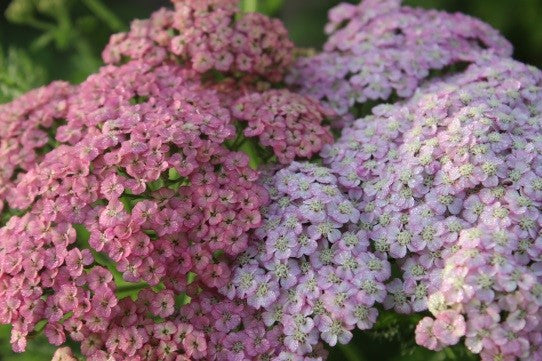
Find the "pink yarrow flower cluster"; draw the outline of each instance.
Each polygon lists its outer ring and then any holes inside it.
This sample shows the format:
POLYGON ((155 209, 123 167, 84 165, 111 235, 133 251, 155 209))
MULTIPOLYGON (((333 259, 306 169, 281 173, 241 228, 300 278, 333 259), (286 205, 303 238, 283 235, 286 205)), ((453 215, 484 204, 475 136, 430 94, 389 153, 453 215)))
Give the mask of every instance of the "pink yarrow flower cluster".
POLYGON ((259 137, 260 143, 264 146, 271 147, 281 164, 289 164, 296 158, 310 158, 319 152, 325 144, 333 143, 333 137, 328 127, 321 125, 325 119, 334 115, 312 98, 297 94, 290 91, 281 89, 249 94, 237 100, 233 107, 233 116, 248 123, 247 127, 244 131, 244 135, 248 137, 259 137))
MULTIPOLYGON (((215 292, 205 292, 187 306, 182 309, 179 318, 194 325, 194 332, 201 332, 205 334, 207 339, 207 355, 205 360, 216 361, 247 360, 247 361, 278 360, 285 350, 282 340, 281 327, 270 327, 264 321, 262 311, 249 306, 246 302, 238 299, 230 300, 215 292)), ((317 361, 316 355, 326 355, 325 351, 320 347, 315 350, 313 355, 317 361)))
MULTIPOLYGON (((268 198, 262 187, 256 184, 257 173, 249 167, 247 155, 227 150, 221 143, 235 134, 228 110, 221 107, 214 93, 184 78, 182 69, 169 66, 154 67, 134 61, 119 68, 107 67, 82 84, 67 117, 67 128, 80 130, 73 145, 63 145, 49 152, 40 164, 23 175, 9 202, 13 209, 29 209, 25 216, 12 218, 0 231, 3 246, 0 250, 2 323, 13 323, 12 343, 16 351, 24 350, 27 336, 41 319, 47 321, 45 333, 52 344, 62 344, 67 333, 76 341, 95 340, 97 345, 82 348, 89 360, 100 360, 104 353, 119 358, 141 354, 155 341, 141 334, 138 325, 149 323, 147 306, 132 320, 137 344, 119 348, 106 344, 115 330, 113 326, 121 313, 130 310, 131 301, 121 302, 116 295, 111 273, 94 256, 99 252, 109 258, 126 282, 144 281, 150 286, 164 285, 167 290, 149 294, 148 300, 154 302, 162 297, 163 303, 157 305, 152 315, 165 319, 173 314, 174 294, 201 287, 222 287, 228 282, 230 271, 225 259, 245 251, 247 239, 246 232, 260 224, 260 208, 268 198), (90 231, 88 243, 92 252, 77 239, 75 227, 90 231), (194 281, 189 280, 188 273, 198 275, 194 281)), ((137 302, 144 302, 141 292, 137 302)))
POLYGON ((492 28, 479 20, 459 13, 453 14, 431 10, 413 8, 401 5, 401 0, 364 0, 358 5, 342 3, 329 11, 329 22, 326 28, 329 38, 324 47, 324 51, 314 56, 298 59, 287 79, 289 83, 300 88, 302 92, 321 100, 339 114, 348 116, 354 106, 372 101, 389 99, 394 93, 400 97, 410 97, 421 82, 429 76, 432 70, 439 70, 457 63, 465 62, 469 63, 481 61, 487 52, 507 57, 512 53, 512 46, 492 28))
POLYGON ((16 184, 20 173, 29 170, 42 159, 44 155, 54 147, 54 139, 47 131, 55 132, 55 128, 60 127, 68 108, 68 99, 73 91, 73 87, 65 82, 54 82, 49 85, 32 91, 9 103, 0 106, 0 214, 5 206, 4 201, 11 190, 16 184))
POLYGON ((103 53, 104 62, 117 64, 127 59, 144 59, 149 62, 160 63, 169 58, 177 58, 181 61, 188 62, 190 67, 200 73, 204 73, 212 69, 228 73, 243 73, 256 75, 272 81, 280 81, 293 59, 293 45, 283 24, 278 20, 256 13, 241 14, 238 8, 238 0, 175 0, 175 10, 162 9, 153 14, 149 20, 137 20, 133 22, 129 32, 114 35, 103 53))
MULTIPOLYGON (((242 360, 254 361, 283 359, 284 346, 281 340, 282 334, 279 327, 267 327, 264 323, 262 317, 262 311, 258 311, 239 300, 229 300, 215 292, 205 291, 194 298, 176 314, 159 324, 140 325, 139 328, 150 330, 149 336, 154 338, 154 347, 146 347, 143 360, 200 360, 219 361, 242 360), (185 348, 190 356, 171 358, 180 348, 185 348)), ((113 341, 118 348, 125 343, 125 337, 126 316, 118 319, 118 332, 114 333, 113 341)), ((64 347, 57 351, 52 361, 74 361, 73 354, 69 348, 64 347)), ((327 355, 326 351, 319 345, 312 354, 310 360, 318 360, 327 355)), ((123 306, 130 305, 131 319, 136 319, 133 312, 141 312, 139 307, 135 308, 130 302, 123 306)), ((152 307, 152 294, 146 293, 143 298, 147 300, 147 305, 152 307)), ((140 337, 136 334, 138 342, 140 337)))
POLYGON ((254 241, 248 251, 240 258, 231 283, 221 291, 231 298, 237 297, 245 300, 252 307, 264 310, 263 319, 267 326, 279 325, 283 332, 284 351, 277 360, 305 360, 318 346, 320 339, 332 346, 349 342, 354 328, 369 329, 375 323, 378 313, 374 304, 383 302, 386 295, 385 281, 390 275, 390 265, 383 253, 377 254, 370 250, 365 231, 359 229, 360 212, 341 192, 337 186, 337 179, 328 169, 310 164, 294 162, 271 177, 265 183, 272 201, 265 213, 263 226, 256 231, 254 241))
POLYGON ((381 255, 398 265, 403 274, 388 283, 384 307, 404 313, 430 310, 436 318, 424 318, 415 330, 418 344, 434 350, 458 343, 461 338, 472 352, 480 353, 483 360, 541 360, 542 260, 542 132, 542 72, 512 60, 493 58, 485 65, 473 65, 463 74, 424 86, 412 99, 404 103, 376 106, 372 115, 356 121, 351 128, 346 128, 337 144, 325 148, 322 155, 341 189, 360 213, 360 224, 373 248, 381 255))
POLYGON ((240 120, 247 121, 253 126, 252 131, 246 130, 250 137, 259 136, 263 146, 271 146, 280 163, 287 164, 296 158, 307 158, 319 152, 323 145, 332 141, 332 137, 327 128, 321 124, 334 115, 316 101, 284 89, 270 90, 272 83, 279 83, 293 61, 293 45, 281 21, 255 13, 241 14, 236 0, 184 0, 175 2, 175 10, 162 9, 152 15, 150 19, 133 21, 130 33, 115 34, 102 54, 106 63, 119 64, 131 59, 140 59, 149 64, 172 64, 185 68, 195 80, 199 78, 208 87, 216 90, 222 105, 229 108, 240 120), (263 115, 266 110, 265 119, 254 119, 263 115))

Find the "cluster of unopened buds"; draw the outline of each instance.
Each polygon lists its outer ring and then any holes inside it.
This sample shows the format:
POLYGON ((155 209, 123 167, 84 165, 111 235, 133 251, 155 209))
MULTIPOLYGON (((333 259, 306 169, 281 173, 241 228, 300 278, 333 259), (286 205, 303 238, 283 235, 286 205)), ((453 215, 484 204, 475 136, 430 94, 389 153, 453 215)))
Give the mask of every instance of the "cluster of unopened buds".
POLYGON ((372 329, 382 309, 404 314, 422 313, 414 336, 418 344, 434 351, 462 342, 485 361, 542 361, 542 71, 510 59, 511 45, 491 27, 469 16, 404 7, 398 0, 366 0, 358 5, 341 4, 330 11, 329 38, 321 54, 294 60, 294 46, 281 22, 260 14, 239 12, 237 0, 174 0, 173 10, 159 10, 147 20, 134 21, 129 32, 113 35, 102 56, 107 65, 78 86, 57 81, 0 107, 0 323, 12 325, 11 344, 14 351, 23 353, 29 339, 43 332, 50 343, 60 347, 69 339, 80 344, 81 355, 66 347, 58 348, 53 361, 110 360, 322 361, 328 356, 324 345, 348 344, 355 329, 372 329), (395 95, 405 100, 375 106, 368 116, 355 120, 368 101, 391 100, 395 95), (332 128, 344 128, 334 140, 332 128))

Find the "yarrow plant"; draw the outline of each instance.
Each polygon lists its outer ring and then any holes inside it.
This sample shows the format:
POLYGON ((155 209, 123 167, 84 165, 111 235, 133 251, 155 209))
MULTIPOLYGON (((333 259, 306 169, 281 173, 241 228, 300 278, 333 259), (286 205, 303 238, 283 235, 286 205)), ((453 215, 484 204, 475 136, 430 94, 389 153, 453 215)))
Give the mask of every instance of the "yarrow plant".
POLYGON ((306 163, 292 163, 289 167, 279 171, 265 182, 271 197, 271 203, 265 213, 263 226, 256 231, 254 245, 241 257, 231 283, 222 291, 231 298, 235 297, 246 299, 249 305, 264 310, 263 319, 268 327, 279 323, 283 329, 285 350, 281 356, 281 360, 297 359, 311 353, 321 338, 332 347, 338 343, 347 343, 352 337, 351 329, 370 329, 376 319, 378 312, 374 307, 375 303, 383 302, 386 294, 384 282, 390 275, 390 265, 386 258, 371 251, 364 231, 359 229, 360 213, 338 188, 337 178, 326 168, 306 163))
MULTIPOLYGON (((230 352, 239 352, 236 341, 223 346, 223 336, 235 328, 237 338, 244 325, 255 339, 265 342, 245 351, 252 356, 278 353, 280 344, 265 335, 268 330, 256 316, 257 312, 244 310, 240 301, 235 305, 210 291, 226 284, 231 276, 227 260, 246 250, 249 230, 260 225, 260 207, 267 202, 267 194, 257 182, 258 173, 249 167, 249 156, 236 150, 243 144, 243 134, 236 134, 236 122, 229 107, 235 94, 226 97, 223 86, 211 81, 205 86, 197 50, 175 61, 173 52, 158 61, 152 52, 123 54, 122 64, 106 66, 77 87, 58 82, 1 107, 4 129, 2 135, 2 200, 9 204, 3 213, 0 254, 2 289, 0 322, 13 325, 12 346, 15 351, 24 351, 28 338, 43 329, 51 344, 61 345, 68 337, 82 343, 81 351, 89 360, 122 359, 231 359, 230 352), (253 318, 210 329, 221 317, 220 308, 226 313, 254 314, 253 318), (190 310, 203 309, 216 315, 207 319, 179 309, 188 301, 190 310), (139 291, 135 300, 121 297, 123 290, 118 283, 139 291), (218 301, 206 306, 214 296, 218 301)), ((262 15, 251 14, 229 25, 240 35, 250 35, 249 49, 228 45, 246 74, 280 80, 292 48, 283 27, 262 15), (267 58, 279 41, 283 43, 272 58, 267 58), (252 57, 248 63, 242 56, 252 57)), ((298 156, 310 156, 332 138, 320 124, 328 113, 312 99, 297 96, 300 107, 281 106, 276 122, 286 123, 306 111, 307 127, 299 129, 290 123, 290 134, 312 141, 308 134, 316 128, 328 136, 304 152, 295 150, 306 145, 291 139, 287 148, 273 146, 278 157, 287 151, 298 156)), ((217 1, 203 6, 201 2, 180 2, 169 15, 184 24, 186 15, 201 24, 214 17, 219 24, 237 13, 236 1, 217 1)), ((192 45, 196 39, 214 54, 220 50, 211 38, 218 29, 207 29, 189 39, 192 45)), ((174 30, 173 23, 158 23, 154 15, 151 30, 174 30)), ((243 82, 239 69, 218 66, 214 70, 235 73, 236 81, 243 82)), ((105 54, 123 49, 114 37, 105 54)))
POLYGON ((401 0, 366 0, 357 5, 343 3, 330 10, 328 23, 325 29, 329 37, 321 54, 298 59, 287 78, 290 83, 300 88, 302 92, 322 100, 339 114, 345 116, 344 122, 348 123, 356 106, 370 101, 387 100, 393 95, 403 98, 411 96, 422 81, 430 76, 432 71, 441 70, 455 64, 476 62, 487 52, 508 57, 512 51, 511 45, 492 28, 479 20, 462 14, 450 14, 443 12, 401 6, 401 0))
MULTIPOLYGON (((79 343, 82 356, 89 361, 133 360, 324 361, 328 353, 324 346, 349 343, 355 329, 368 330, 377 325, 379 312, 420 314, 414 337, 418 344, 434 351, 462 342, 485 360, 542 360, 542 236, 542 122, 542 72, 510 59, 511 45, 492 28, 469 16, 403 7, 398 0, 366 0, 358 5, 342 4, 330 11, 329 39, 320 55, 294 60, 294 46, 281 22, 260 14, 240 12, 237 0, 173 0, 173 8, 159 10, 146 20, 135 20, 128 32, 113 35, 102 56, 107 65, 78 86, 58 81, 0 107, 0 323, 12 325, 11 346, 17 352, 25 351, 28 340, 43 332, 51 344, 60 346, 69 340, 79 343), (373 107, 371 115, 352 121, 370 100, 390 100, 396 95, 407 100, 373 107), (335 145, 330 126, 346 125, 335 145), (447 67, 472 64, 455 75, 448 74, 447 67)), ((78 361, 79 353, 61 346, 53 360, 78 361)))
MULTIPOLYGON (((183 79, 182 70, 167 66, 153 68, 145 63, 132 62, 119 68, 107 67, 80 86, 80 95, 72 98, 65 131, 57 133, 56 137, 75 144, 56 147, 38 165, 24 174, 9 200, 11 208, 28 210, 24 216, 11 218, 1 232, 3 242, 2 257, 4 286, 2 322, 14 324, 14 348, 24 350, 24 340, 40 320, 47 319, 45 332, 52 344, 63 343, 67 331, 76 341, 94 336, 105 343, 117 329, 108 326, 125 310, 119 308, 111 273, 94 260, 92 253, 76 242, 75 224, 83 227, 91 234, 88 243, 93 251, 105 254, 127 282, 145 281, 151 287, 162 285, 168 290, 148 294, 154 316, 165 318, 173 314, 173 294, 186 291, 190 271, 199 276, 196 281, 211 287, 223 286, 229 278, 229 270, 217 252, 233 257, 246 248, 246 231, 260 224, 259 207, 267 200, 263 189, 255 183, 258 174, 248 167, 248 157, 241 153, 230 151, 221 144, 235 133, 227 110, 221 107, 213 93, 183 79)), ((86 355, 99 359, 100 344, 82 350, 86 355)), ((119 356, 128 350, 107 345, 108 353, 119 356)), ((146 336, 142 340, 129 356, 142 352, 146 336)), ((127 326, 144 321, 145 311, 139 321, 136 315, 127 326)))
POLYGON ((425 85, 409 102, 375 107, 372 115, 356 121, 334 146, 328 147, 322 152, 323 160, 337 178, 339 187, 360 212, 360 225, 375 250, 400 267, 402 276, 388 283, 384 307, 407 313, 429 309, 435 318, 423 318, 416 331, 416 339, 419 344, 434 350, 458 343, 463 338, 470 351, 481 354, 483 360, 537 360, 541 358, 539 338, 542 331, 541 314, 541 207, 542 145, 541 128, 542 72, 512 60, 493 58, 485 65, 473 65, 463 74, 425 85))
POLYGON ((106 63, 119 63, 128 59, 144 59, 148 62, 160 63, 167 58, 174 58, 180 62, 187 62, 191 68, 200 73, 204 73, 210 70, 216 70, 229 73, 245 73, 263 77, 272 81, 280 81, 286 70, 293 60, 293 45, 283 24, 278 20, 256 13, 245 14, 238 19, 238 0, 173 0, 175 10, 162 9, 153 14, 149 20, 134 21, 129 32, 114 35, 102 55, 106 63))
MULTIPOLYGON (((261 146, 270 147, 280 163, 288 164, 297 157, 308 158, 320 151, 324 145, 332 141, 331 132, 321 124, 327 118, 331 118, 334 114, 311 97, 302 95, 283 89, 268 90, 273 84, 282 80, 293 60, 293 45, 283 24, 278 20, 256 13, 239 14, 238 0, 183 0, 174 2, 175 10, 160 9, 147 20, 133 21, 130 32, 113 35, 103 54, 104 62, 112 64, 120 64, 129 60, 142 59, 148 64, 174 63, 193 70, 193 77, 201 79, 207 86, 216 90, 223 106, 232 108, 234 117, 250 124, 244 134, 249 137, 259 136, 261 146)), ((267 152, 261 152, 268 159, 267 152)))

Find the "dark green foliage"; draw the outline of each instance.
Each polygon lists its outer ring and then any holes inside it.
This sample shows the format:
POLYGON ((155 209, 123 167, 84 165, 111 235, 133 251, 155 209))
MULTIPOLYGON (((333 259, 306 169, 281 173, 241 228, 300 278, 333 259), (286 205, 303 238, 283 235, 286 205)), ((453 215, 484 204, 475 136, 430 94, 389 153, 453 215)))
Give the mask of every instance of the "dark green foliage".
POLYGON ((44 83, 46 79, 46 73, 43 67, 35 63, 26 51, 12 46, 8 46, 7 50, 3 50, 0 46, 0 104, 8 101, 20 95, 36 86, 44 83))

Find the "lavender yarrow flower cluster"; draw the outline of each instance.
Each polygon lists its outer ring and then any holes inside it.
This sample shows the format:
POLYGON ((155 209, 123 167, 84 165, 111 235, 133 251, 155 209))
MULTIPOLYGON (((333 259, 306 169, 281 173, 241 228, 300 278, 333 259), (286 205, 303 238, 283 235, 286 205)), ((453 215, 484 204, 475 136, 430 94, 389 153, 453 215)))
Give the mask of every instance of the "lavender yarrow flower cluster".
POLYGON ((244 135, 250 137, 258 137, 261 145, 271 147, 281 164, 289 164, 296 158, 310 158, 319 152, 325 144, 333 143, 333 137, 328 127, 321 125, 326 117, 332 117, 332 112, 325 108, 312 98, 297 94, 285 89, 275 89, 259 93, 253 93, 238 99, 232 108, 233 116, 248 123, 247 127, 244 131, 244 135))
POLYGON ((133 22, 129 32, 114 35, 103 53, 105 63, 117 64, 126 59, 144 59, 149 62, 160 63, 169 58, 176 58, 200 73, 204 73, 212 69, 230 74, 238 72, 260 76, 271 81, 280 81, 289 66, 293 61, 293 45, 283 24, 278 20, 256 13, 241 14, 238 5, 239 0, 176 0, 174 10, 162 9, 153 14, 149 20, 137 20, 133 22))
POLYGON ((286 351, 281 355, 280 360, 300 359, 310 353, 321 338, 331 346, 350 341, 353 328, 368 329, 373 325, 378 313, 374 304, 384 301, 386 293, 384 282, 390 275, 390 265, 382 253, 376 254, 370 251, 365 232, 357 226, 361 214, 352 203, 342 194, 337 185, 337 179, 328 169, 307 163, 293 163, 267 179, 265 184, 271 196, 271 203, 265 213, 263 226, 255 232, 255 241, 246 253, 240 258, 231 283, 222 290, 228 297, 245 299, 250 306, 264 310, 263 317, 267 326, 280 325, 283 330, 286 351))
POLYGON ((542 73, 536 69, 511 60, 494 58, 484 65, 473 65, 463 74, 426 85, 409 102, 375 107, 372 115, 356 121, 351 128, 345 129, 339 141, 322 152, 323 160, 330 168, 340 188, 360 211, 360 224, 378 255, 386 255, 400 266, 403 275, 388 284, 385 307, 401 312, 421 311, 428 308, 437 319, 426 318, 418 325, 416 340, 422 345, 435 350, 456 343, 463 337, 470 350, 481 354, 483 360, 540 360, 541 315, 542 311, 541 267, 542 241, 540 235, 542 224, 542 73))
POLYGON ((311 57, 299 58, 286 80, 293 85, 299 87, 301 91, 323 101, 340 115, 348 115, 353 106, 374 100, 387 100, 394 92, 400 97, 410 97, 423 79, 427 78, 432 70, 438 70, 457 63, 466 62, 470 63, 480 61, 487 51, 507 58, 512 52, 512 46, 492 28, 479 20, 459 13, 453 14, 431 10, 420 9, 402 6, 400 0, 364 0, 359 5, 341 4, 330 10, 326 32, 330 35, 323 52, 311 57))
MULTIPOLYGON (((119 68, 107 67, 80 86, 80 92, 71 99, 65 134, 73 134, 69 142, 46 154, 41 163, 24 174, 8 200, 11 208, 27 211, 24 216, 11 218, 0 231, 1 306, 0 322, 13 324, 12 343, 16 351, 24 350, 27 337, 39 321, 47 320, 45 332, 52 344, 61 344, 68 333, 73 340, 93 343, 82 348, 89 360, 102 360, 105 355, 120 359, 142 354, 159 343, 149 331, 140 329, 145 325, 153 326, 152 317, 168 318, 173 314, 174 294, 202 287, 222 287, 229 279, 230 270, 224 258, 237 255, 246 248, 247 231, 260 225, 260 208, 268 198, 263 188, 255 183, 259 175, 248 166, 248 156, 225 149, 222 143, 234 134, 229 111, 221 107, 214 93, 183 77, 184 69, 172 66, 153 67, 135 61, 119 68), (92 251, 106 254, 127 282, 145 281, 151 286, 165 285, 166 290, 155 293, 150 290, 146 299, 140 291, 137 304, 119 301, 111 275, 76 238, 76 225, 84 226, 90 233, 89 244, 92 251), (137 338, 120 346, 108 344, 122 326, 124 340, 137 338), (138 306, 142 309, 125 324, 121 315, 138 306), (198 276, 190 285, 189 272, 198 276)), ((178 345, 176 349, 166 347, 172 355, 191 354, 190 349, 178 345)))
POLYGON ((65 118, 68 107, 67 100, 74 88, 67 83, 58 81, 44 87, 36 89, 10 103, 0 106, 0 213, 2 212, 7 195, 16 184, 19 174, 32 168, 53 146, 49 143, 53 140, 47 132, 60 125, 61 121, 65 118))

